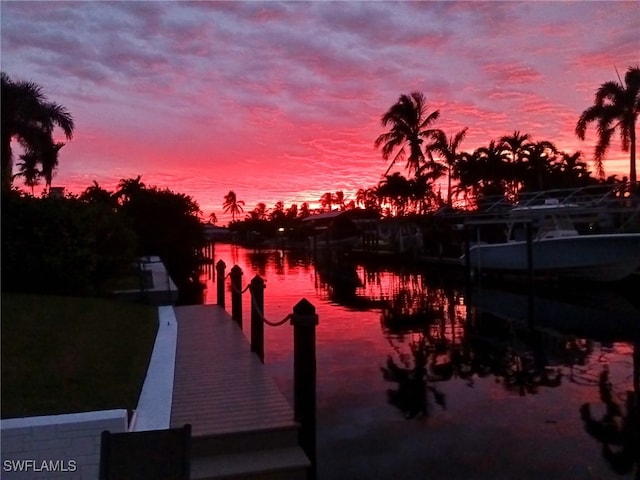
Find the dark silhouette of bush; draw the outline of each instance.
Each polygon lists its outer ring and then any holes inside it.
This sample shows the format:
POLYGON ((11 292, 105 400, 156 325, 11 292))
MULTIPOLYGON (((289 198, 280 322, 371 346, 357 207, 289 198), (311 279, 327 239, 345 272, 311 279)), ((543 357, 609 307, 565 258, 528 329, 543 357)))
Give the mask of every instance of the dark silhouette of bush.
POLYGON ((2 194, 2 291, 56 294, 93 295, 105 293, 104 288, 115 278, 127 272, 135 258, 136 239, 133 232, 116 212, 105 205, 97 203, 87 203, 72 197, 50 197, 36 198, 23 195, 15 191, 9 191, 2 194))

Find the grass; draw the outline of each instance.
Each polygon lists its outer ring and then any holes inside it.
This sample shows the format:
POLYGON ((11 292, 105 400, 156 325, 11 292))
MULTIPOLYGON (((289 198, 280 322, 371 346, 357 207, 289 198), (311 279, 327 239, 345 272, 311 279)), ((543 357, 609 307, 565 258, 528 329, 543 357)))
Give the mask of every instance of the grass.
POLYGON ((93 298, 63 297, 1 293, 1 417, 6 418, 79 412, 118 408, 135 409, 145 376, 157 329, 157 308, 148 306, 93 298))

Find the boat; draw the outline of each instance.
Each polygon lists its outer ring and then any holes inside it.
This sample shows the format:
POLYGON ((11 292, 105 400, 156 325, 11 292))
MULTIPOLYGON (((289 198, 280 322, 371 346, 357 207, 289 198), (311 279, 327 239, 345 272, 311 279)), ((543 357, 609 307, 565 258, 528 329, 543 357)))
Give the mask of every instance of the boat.
POLYGON ((584 218, 585 210, 577 203, 561 202, 557 199, 547 198, 544 203, 531 205, 527 204, 513 207, 502 221, 507 225, 506 240, 495 243, 478 242, 469 246, 468 266, 475 271, 497 271, 511 273, 530 273, 537 276, 549 276, 601 282, 611 282, 623 279, 638 271, 640 264, 640 233, 594 233, 589 230, 593 224, 583 232, 578 231, 572 219, 584 218))

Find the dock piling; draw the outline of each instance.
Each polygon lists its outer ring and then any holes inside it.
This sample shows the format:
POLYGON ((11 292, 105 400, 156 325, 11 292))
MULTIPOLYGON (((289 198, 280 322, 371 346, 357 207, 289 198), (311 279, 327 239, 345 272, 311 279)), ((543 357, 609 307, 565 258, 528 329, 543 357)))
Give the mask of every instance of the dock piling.
POLYGON ((291 321, 294 331, 294 413, 295 419, 300 425, 300 445, 311 462, 309 477, 312 480, 316 478, 316 327, 318 323, 318 318, 315 308, 307 299, 303 298, 294 306, 291 321))
POLYGON ((251 281, 250 285, 251 301, 251 351, 256 353, 260 359, 264 364, 264 297, 265 281, 257 274, 251 281))
POLYGON ((243 273, 241 268, 237 265, 235 265, 230 269, 231 289, 231 314, 233 319, 237 322, 241 329, 243 328, 242 307, 242 277, 243 273))
POLYGON ((225 296, 224 292, 225 284, 225 271, 226 265, 223 260, 219 260, 216 264, 216 271, 217 293, 217 304, 223 308, 225 308, 225 296))

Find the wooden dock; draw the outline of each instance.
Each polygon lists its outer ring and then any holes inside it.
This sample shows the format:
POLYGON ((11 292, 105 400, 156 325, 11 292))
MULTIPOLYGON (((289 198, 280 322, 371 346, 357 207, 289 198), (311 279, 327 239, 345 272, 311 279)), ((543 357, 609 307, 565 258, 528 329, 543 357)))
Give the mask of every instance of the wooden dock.
POLYGON ((195 305, 175 308, 178 330, 171 418, 171 427, 180 427, 186 423, 192 424, 192 479, 305 479, 310 462, 298 445, 298 426, 293 419, 293 410, 250 347, 247 339, 237 324, 223 308, 213 305, 195 305))

